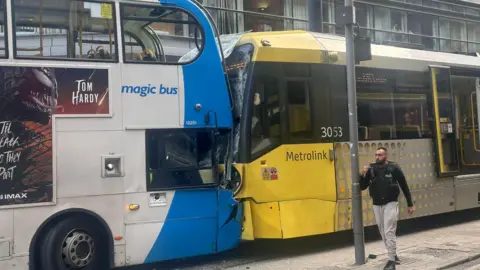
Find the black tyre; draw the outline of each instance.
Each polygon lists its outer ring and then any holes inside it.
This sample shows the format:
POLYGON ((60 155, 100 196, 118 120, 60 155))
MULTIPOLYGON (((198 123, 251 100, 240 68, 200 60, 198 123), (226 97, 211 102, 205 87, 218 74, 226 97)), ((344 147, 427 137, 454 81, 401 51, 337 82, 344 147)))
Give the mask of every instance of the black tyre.
POLYGON ((92 218, 79 216, 64 219, 50 228, 45 235, 40 244, 40 263, 39 265, 41 270, 68 270, 72 269, 91 270, 109 270, 108 266, 107 239, 103 231, 92 218))

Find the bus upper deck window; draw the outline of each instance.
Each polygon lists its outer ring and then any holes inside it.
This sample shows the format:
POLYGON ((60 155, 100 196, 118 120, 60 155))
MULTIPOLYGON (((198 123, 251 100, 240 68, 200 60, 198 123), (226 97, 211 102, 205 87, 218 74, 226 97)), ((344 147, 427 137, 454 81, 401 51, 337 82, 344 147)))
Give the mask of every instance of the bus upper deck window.
POLYGON ((125 62, 132 63, 183 63, 188 62, 198 56, 203 46, 203 33, 201 28, 197 21, 187 12, 180 9, 167 8, 148 5, 121 4, 121 17, 124 42, 124 54, 125 62))
POLYGON ((14 51, 16 58, 38 58, 76 60, 80 59, 88 61, 113 61, 117 60, 116 51, 116 30, 114 5, 110 3, 95 2, 76 0, 55 1, 51 0, 13 0, 14 25, 13 23, 14 51))
POLYGON ((1 33, 0 40, 1 40, 0 45, 0 58, 6 58, 8 57, 6 48, 7 40, 6 36, 7 38, 6 31, 7 33, 6 20, 6 0, 0 0, 0 35, 1 33))

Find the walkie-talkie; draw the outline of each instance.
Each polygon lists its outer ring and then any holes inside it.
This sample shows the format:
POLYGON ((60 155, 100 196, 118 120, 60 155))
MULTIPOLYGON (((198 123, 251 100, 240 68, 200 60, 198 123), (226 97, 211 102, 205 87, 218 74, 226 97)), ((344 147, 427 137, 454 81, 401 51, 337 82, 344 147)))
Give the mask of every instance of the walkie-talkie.
POLYGON ((375 176, 374 171, 374 169, 376 165, 376 163, 370 163, 369 166, 369 171, 371 171, 372 178, 376 177, 375 176))
POLYGON ((371 175, 370 180, 371 183, 374 183, 375 179, 375 170, 374 170, 376 163, 370 163, 369 166, 369 168, 365 175, 366 175, 369 171, 371 175))

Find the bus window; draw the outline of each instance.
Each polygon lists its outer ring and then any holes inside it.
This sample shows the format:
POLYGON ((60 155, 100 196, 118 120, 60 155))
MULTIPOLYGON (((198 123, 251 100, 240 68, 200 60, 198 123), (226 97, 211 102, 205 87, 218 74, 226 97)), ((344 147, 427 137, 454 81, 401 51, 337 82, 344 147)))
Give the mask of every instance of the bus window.
POLYGON ((146 49, 142 43, 134 37, 131 36, 125 33, 124 38, 124 49, 125 59, 127 59, 134 60, 132 59, 142 60, 141 56, 142 52, 146 49))
POLYGON ((14 52, 16 58, 32 58, 65 59, 73 60, 80 59, 94 61, 116 61, 115 28, 115 16, 113 4, 109 3, 69 0, 58 1, 50 0, 13 0, 14 24, 14 52))
POLYGON ((203 33, 199 24, 191 15, 179 9, 166 8, 155 6, 141 5, 121 4, 122 18, 122 29, 125 42, 124 46, 125 58, 125 62, 132 63, 144 63, 148 62, 165 63, 179 63, 181 57, 192 51, 192 49, 197 48, 194 52, 201 52, 203 45, 203 33), (141 52, 131 53, 128 42, 131 38, 135 39, 138 45, 143 48, 141 52))
POLYGON ((148 130, 146 136, 148 183, 148 191, 153 190, 192 187, 201 187, 216 184, 216 177, 213 171, 214 157, 213 153, 217 153, 212 133, 207 131, 183 130, 148 130))
POLYGON ((6 58, 7 56, 7 52, 6 48, 7 42, 7 37, 6 32, 7 34, 6 28, 7 30, 5 17, 6 12, 6 8, 5 5, 6 1, 4 0, 0 0, 0 40, 3 40, 0 44, 0 58, 6 58))

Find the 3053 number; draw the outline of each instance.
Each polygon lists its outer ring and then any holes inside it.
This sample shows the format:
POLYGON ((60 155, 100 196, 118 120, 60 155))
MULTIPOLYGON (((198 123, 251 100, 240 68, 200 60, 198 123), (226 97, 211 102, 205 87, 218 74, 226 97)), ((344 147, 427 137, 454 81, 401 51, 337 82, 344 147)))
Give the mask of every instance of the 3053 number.
POLYGON ((321 127, 321 134, 322 138, 339 138, 343 137, 343 131, 342 127, 321 127))

